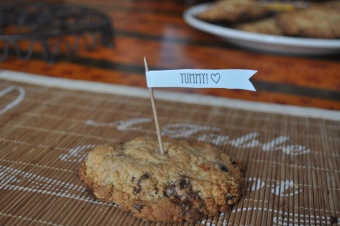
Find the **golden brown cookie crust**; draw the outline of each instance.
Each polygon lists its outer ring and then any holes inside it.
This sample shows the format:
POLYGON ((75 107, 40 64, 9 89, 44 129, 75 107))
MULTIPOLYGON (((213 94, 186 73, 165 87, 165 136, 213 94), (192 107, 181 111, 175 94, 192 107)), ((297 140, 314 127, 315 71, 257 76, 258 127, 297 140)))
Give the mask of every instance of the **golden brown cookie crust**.
POLYGON ((93 192, 96 197, 102 201, 113 202, 121 206, 122 210, 130 210, 137 217, 147 220, 169 222, 196 221, 208 216, 214 216, 221 212, 229 211, 231 206, 239 200, 244 191, 244 181, 242 169, 239 164, 227 155, 211 145, 203 143, 193 143, 164 139, 165 154, 161 155, 158 150, 158 141, 149 137, 140 137, 124 144, 109 146, 99 146, 89 153, 87 158, 81 165, 79 173, 80 178, 93 192))

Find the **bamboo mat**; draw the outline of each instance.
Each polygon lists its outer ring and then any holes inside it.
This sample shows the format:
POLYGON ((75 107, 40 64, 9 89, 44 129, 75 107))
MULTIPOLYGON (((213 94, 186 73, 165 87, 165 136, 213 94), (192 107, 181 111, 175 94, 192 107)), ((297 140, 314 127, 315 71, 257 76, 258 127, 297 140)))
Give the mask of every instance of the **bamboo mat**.
MULTIPOLYGON (((92 89, 98 84, 82 83, 82 88, 72 87, 73 81, 47 79, 45 85, 38 82, 41 77, 26 77, 22 75, 24 83, 0 78, 0 225, 169 225, 158 222, 146 222, 135 218, 128 212, 124 212, 114 203, 98 202, 77 178, 77 166, 95 145, 124 141, 142 135, 156 136, 150 101, 143 90, 113 86, 111 93, 86 91, 92 89), (127 95, 123 95, 118 91, 128 89, 127 95), (66 83, 67 89, 59 87, 66 83)), ((318 118, 314 111, 313 117, 302 117, 304 109, 300 109, 300 115, 270 112, 261 105, 261 109, 247 110, 241 103, 232 102, 237 108, 226 105, 221 102, 207 104, 182 102, 189 99, 179 94, 171 100, 165 100, 156 94, 156 102, 162 134, 172 137, 209 142, 219 147, 231 156, 244 162, 246 178, 246 191, 240 202, 230 212, 192 224, 187 223, 170 225, 334 225, 340 225, 340 127, 339 112, 333 112, 334 119, 318 118)))

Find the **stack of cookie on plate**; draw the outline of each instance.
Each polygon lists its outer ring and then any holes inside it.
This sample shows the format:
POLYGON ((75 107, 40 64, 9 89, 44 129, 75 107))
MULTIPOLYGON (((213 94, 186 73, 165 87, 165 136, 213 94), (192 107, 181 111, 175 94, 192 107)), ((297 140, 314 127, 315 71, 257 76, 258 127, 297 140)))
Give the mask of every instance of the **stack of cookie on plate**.
POLYGON ((219 0, 202 12, 196 15, 197 18, 204 21, 221 25, 235 29, 251 32, 267 34, 309 38, 332 39, 336 39, 340 38, 340 1, 325 1, 307 4, 306 8, 293 8, 289 10, 278 11, 274 11, 258 1, 254 0, 219 0))

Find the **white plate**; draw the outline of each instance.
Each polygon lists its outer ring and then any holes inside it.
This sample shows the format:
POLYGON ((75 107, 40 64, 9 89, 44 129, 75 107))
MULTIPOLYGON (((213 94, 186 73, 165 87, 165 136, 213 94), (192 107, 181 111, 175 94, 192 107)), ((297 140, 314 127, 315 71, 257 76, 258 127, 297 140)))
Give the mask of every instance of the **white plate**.
POLYGON ((305 55, 322 55, 340 53, 340 40, 315 39, 311 38, 297 38, 254 33, 233 29, 212 24, 195 18, 196 15, 209 7, 210 3, 208 4, 203 4, 191 7, 184 12, 184 20, 191 26, 197 29, 220 37, 228 42, 232 43, 239 46, 258 51, 284 54, 305 55))

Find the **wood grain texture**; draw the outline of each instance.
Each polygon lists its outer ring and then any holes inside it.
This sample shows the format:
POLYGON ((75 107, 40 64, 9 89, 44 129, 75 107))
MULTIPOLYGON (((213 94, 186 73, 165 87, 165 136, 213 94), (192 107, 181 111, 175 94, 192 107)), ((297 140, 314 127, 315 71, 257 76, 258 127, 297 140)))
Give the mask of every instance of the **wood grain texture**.
POLYGON ((69 3, 93 7, 107 14, 111 19, 115 30, 114 47, 110 48, 99 46, 93 51, 86 50, 83 46, 73 55, 68 55, 64 50, 53 64, 45 62, 41 55, 41 46, 37 43, 34 48, 35 52, 33 58, 27 61, 21 61, 13 55, 0 63, 0 69, 6 69, 43 75, 118 84, 141 87, 145 87, 145 81, 143 63, 143 57, 147 58, 150 70, 157 69, 206 68, 214 69, 231 68, 246 68, 258 70, 251 80, 255 85, 257 92, 217 89, 171 89, 182 92, 197 93, 253 101, 340 110, 340 54, 324 57, 305 57, 283 56, 253 52, 236 47, 224 42, 213 36, 199 31, 192 28, 185 23, 182 17, 184 10, 200 1, 149 1, 101 0, 96 1, 84 0, 65 0, 60 2, 69 3))

